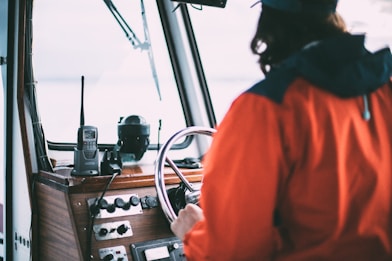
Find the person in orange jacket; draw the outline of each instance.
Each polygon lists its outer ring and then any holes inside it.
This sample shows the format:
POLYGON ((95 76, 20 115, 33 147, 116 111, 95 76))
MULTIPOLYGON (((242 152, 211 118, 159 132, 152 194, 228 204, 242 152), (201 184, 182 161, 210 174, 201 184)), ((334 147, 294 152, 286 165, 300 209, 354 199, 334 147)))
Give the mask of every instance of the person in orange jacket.
POLYGON ((243 93, 236 99, 218 127, 211 146, 204 160, 204 176, 201 190, 200 207, 189 204, 179 212, 178 217, 171 225, 171 230, 184 242, 184 251, 188 261, 195 260, 302 260, 392 260, 392 56, 389 47, 372 53, 364 47, 365 35, 349 34, 343 20, 336 11, 337 0, 262 0, 262 10, 257 30, 251 44, 252 51, 259 56, 260 66, 266 77, 243 93))

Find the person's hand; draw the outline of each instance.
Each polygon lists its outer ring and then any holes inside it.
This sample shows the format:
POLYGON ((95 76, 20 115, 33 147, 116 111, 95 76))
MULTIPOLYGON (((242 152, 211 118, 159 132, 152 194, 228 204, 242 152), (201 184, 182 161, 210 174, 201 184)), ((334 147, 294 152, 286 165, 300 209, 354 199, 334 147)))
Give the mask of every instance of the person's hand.
POLYGON ((185 235, 193 226, 196 222, 200 221, 203 217, 203 212, 201 208, 194 204, 187 204, 184 209, 181 209, 178 214, 178 218, 172 222, 171 227, 171 229, 176 236, 182 240, 183 240, 185 235))

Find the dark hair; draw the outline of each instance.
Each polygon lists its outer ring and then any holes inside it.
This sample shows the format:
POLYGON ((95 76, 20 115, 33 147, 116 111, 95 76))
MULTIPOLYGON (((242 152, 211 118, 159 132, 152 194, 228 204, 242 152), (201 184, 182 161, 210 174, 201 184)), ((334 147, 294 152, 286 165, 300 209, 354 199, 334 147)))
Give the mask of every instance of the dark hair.
POLYGON ((259 55, 259 61, 260 67, 264 74, 268 73, 270 67, 278 64, 290 55, 304 47, 308 43, 345 33, 346 27, 344 20, 337 12, 325 15, 316 14, 292 13, 275 9, 265 5, 263 5, 256 32, 251 42, 251 49, 253 53, 259 55), (266 48, 261 51, 264 42, 266 48))

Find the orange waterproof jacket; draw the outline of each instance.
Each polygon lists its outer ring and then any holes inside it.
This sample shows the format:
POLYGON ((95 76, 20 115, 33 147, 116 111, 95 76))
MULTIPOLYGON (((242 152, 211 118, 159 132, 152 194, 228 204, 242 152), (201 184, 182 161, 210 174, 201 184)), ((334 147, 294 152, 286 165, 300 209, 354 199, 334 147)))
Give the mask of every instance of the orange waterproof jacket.
POLYGON ((184 249, 188 260, 291 260, 357 260, 392 260, 392 86, 390 78, 392 74, 392 55, 388 48, 372 54, 363 48, 364 36, 346 35, 311 45, 288 59, 277 69, 269 73, 266 79, 260 82, 238 97, 219 126, 211 147, 205 158, 201 204, 205 217, 185 236, 184 249))

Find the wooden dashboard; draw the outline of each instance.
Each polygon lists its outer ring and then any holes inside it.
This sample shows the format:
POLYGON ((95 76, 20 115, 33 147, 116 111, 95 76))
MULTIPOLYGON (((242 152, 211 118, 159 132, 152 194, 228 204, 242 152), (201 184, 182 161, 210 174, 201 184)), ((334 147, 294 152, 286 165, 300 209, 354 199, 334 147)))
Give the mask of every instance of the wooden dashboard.
MULTIPOLYGON (((167 258, 168 252, 172 251, 181 256, 181 248, 170 230, 169 224, 159 205, 155 186, 153 165, 136 165, 124 167, 121 174, 114 178, 104 195, 103 193, 112 176, 97 176, 79 177, 70 175, 71 169, 64 169, 56 171, 56 173, 40 172, 35 180, 33 190, 35 197, 33 208, 34 231, 33 239, 37 241, 33 260, 89 260, 88 256, 93 260, 181 260, 177 258, 167 258), (99 208, 91 211, 95 201, 102 197, 99 208)), ((190 182, 201 182, 201 169, 181 169, 182 172, 190 182)), ((167 168, 165 172, 165 180, 168 187, 178 185, 180 181, 171 169, 167 168)))

